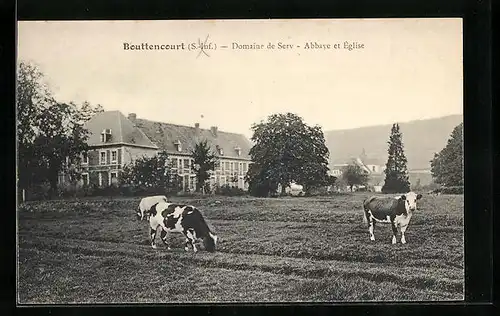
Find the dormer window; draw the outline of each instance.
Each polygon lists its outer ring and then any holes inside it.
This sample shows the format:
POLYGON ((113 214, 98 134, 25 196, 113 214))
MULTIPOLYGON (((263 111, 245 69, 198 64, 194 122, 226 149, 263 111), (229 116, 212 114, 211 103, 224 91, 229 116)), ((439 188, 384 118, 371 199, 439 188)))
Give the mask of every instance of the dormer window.
POLYGON ((174 143, 175 146, 177 151, 180 152, 182 151, 182 145, 180 141, 178 140, 177 139, 174 143))
POLYGON ((101 142, 105 143, 111 141, 112 136, 111 131, 111 129, 104 129, 101 133, 101 142))
POLYGON ((241 148, 237 146, 236 148, 235 146, 235 149, 237 156, 241 156, 241 148))
POLYGON ((224 154, 224 152, 222 148, 218 145, 217 144, 216 148, 219 155, 223 156, 224 154))

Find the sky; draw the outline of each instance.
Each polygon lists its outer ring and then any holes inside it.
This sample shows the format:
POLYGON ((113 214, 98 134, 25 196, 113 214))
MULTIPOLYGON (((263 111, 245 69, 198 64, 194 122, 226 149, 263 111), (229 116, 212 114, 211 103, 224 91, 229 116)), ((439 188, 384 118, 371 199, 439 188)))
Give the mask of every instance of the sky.
POLYGON ((88 102, 102 105, 105 110, 120 110, 123 114, 136 113, 138 118, 192 126, 199 122, 202 129, 217 125, 220 130, 251 135, 250 126, 275 113, 293 112, 302 117, 308 125, 321 125, 324 131, 409 121, 463 113, 462 19, 349 19, 345 20, 241 20, 165 21, 18 21, 18 60, 38 64, 57 100, 64 102, 88 102), (185 45, 183 50, 126 50, 124 44, 185 45), (274 49, 233 49, 234 42, 240 45, 275 45, 274 49), (189 50, 189 43, 197 44, 200 40, 218 49, 189 50), (330 48, 306 49, 306 43, 331 44, 330 48), (355 45, 358 49, 344 49, 345 41, 355 45), (277 48, 280 42, 295 47, 286 49, 277 48))

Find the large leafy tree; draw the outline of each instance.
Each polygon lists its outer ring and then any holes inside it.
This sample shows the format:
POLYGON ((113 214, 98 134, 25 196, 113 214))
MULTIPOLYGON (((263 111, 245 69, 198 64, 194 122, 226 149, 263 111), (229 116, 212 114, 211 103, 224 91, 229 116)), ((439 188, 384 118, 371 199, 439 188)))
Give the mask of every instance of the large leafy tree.
POLYGON ((388 152, 388 158, 385 171, 385 182, 382 188, 382 192, 387 193, 402 193, 410 191, 410 185, 407 167, 407 159, 404 153, 404 147, 402 138, 402 134, 400 131, 399 124, 393 124, 388 144, 389 145, 388 152))
POLYGON ((16 102, 17 110, 18 172, 18 184, 20 188, 25 189, 37 184, 49 182, 52 194, 56 191, 59 172, 69 171, 73 180, 78 177, 76 165, 79 164, 80 154, 89 148, 85 142, 89 134, 84 127, 84 122, 97 112, 104 111, 100 105, 95 107, 86 101, 80 106, 73 103, 62 103, 55 100, 45 80, 44 75, 36 65, 24 62, 19 63, 17 77, 17 98, 16 102))
POLYGON ((170 170, 168 155, 166 151, 162 151, 151 157, 144 156, 136 159, 123 167, 123 170, 120 174, 120 183, 138 186, 142 186, 148 188, 168 189, 172 186, 174 175, 170 170))
POLYGON ((360 166, 359 166, 355 164, 351 164, 347 166, 346 166, 343 171, 342 173, 342 177, 345 183, 349 186, 351 191, 353 191, 353 186, 356 185, 366 185, 368 181, 368 174, 363 171, 360 166))
POLYGON ((204 190, 204 183, 211 177, 209 172, 215 170, 215 166, 218 160, 218 158, 211 150, 207 140, 203 140, 195 144, 195 146, 191 152, 191 156, 193 159, 192 169, 195 171, 197 181, 196 186, 196 191, 204 190))
POLYGON ((463 160, 463 122, 454 128, 446 145, 439 153, 436 153, 431 161, 431 171, 435 182, 445 186, 463 186, 464 181, 463 168, 464 165, 463 160))
POLYGON ((295 182, 304 186, 306 191, 314 187, 326 185, 332 183, 332 178, 328 176, 328 161, 329 151, 325 144, 323 132, 319 126, 307 126, 301 117, 291 113, 277 114, 269 116, 267 122, 261 122, 252 126, 253 134, 252 139, 256 144, 249 150, 253 162, 248 170, 247 177, 251 191, 259 191, 258 195, 266 195, 276 189, 281 184, 282 195, 291 182, 295 182))

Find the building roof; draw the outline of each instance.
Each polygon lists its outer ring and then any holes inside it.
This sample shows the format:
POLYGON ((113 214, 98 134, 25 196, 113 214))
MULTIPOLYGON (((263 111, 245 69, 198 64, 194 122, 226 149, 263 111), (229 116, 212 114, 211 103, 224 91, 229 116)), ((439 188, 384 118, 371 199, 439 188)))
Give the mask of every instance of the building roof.
POLYGON ((147 136, 147 137, 161 149, 173 154, 190 154, 196 143, 203 140, 207 141, 214 153, 218 155, 217 146, 223 150, 223 157, 227 157, 243 159, 250 159, 249 152, 252 146, 250 142, 244 135, 240 134, 225 132, 219 130, 205 129, 195 127, 158 122, 142 119, 135 119, 136 124, 147 136), (177 151, 176 142, 180 142, 181 146, 181 151, 177 151), (240 155, 237 154, 237 148, 240 148, 240 155))
POLYGON ((91 146, 96 146, 114 144, 124 144, 142 147, 153 148, 157 148, 157 146, 151 142, 145 134, 139 129, 119 111, 104 111, 106 112, 99 113, 93 116, 90 120, 85 123, 85 126, 89 132, 89 137, 87 140, 87 144, 91 146), (111 129, 111 141, 104 143, 101 139, 101 133, 106 129, 111 129))

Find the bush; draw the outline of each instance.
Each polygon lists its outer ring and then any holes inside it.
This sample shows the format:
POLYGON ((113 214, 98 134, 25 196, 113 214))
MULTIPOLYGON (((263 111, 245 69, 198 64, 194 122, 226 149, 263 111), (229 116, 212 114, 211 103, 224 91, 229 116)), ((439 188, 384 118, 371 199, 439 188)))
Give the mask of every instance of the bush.
MULTIPOLYGON (((25 197, 26 201, 43 200, 51 199, 50 198, 50 186, 47 182, 43 184, 35 185, 25 191, 25 197)), ((19 190, 22 191, 22 189, 19 190)), ((20 194, 22 194, 21 191, 20 194)))
MULTIPOLYGON (((323 186, 321 187, 311 188, 304 194, 303 195, 308 196, 323 196, 332 195, 334 191, 333 188, 333 186, 323 186)), ((302 196, 302 195, 298 195, 298 196, 302 196)))
POLYGON ((220 187, 217 187, 215 191, 215 194, 219 195, 228 196, 242 196, 246 194, 245 191, 237 187, 232 187, 226 184, 220 187))
POLYGON ((464 192, 464 186, 452 186, 448 187, 444 187, 440 189, 440 192, 443 194, 463 194, 464 192))

